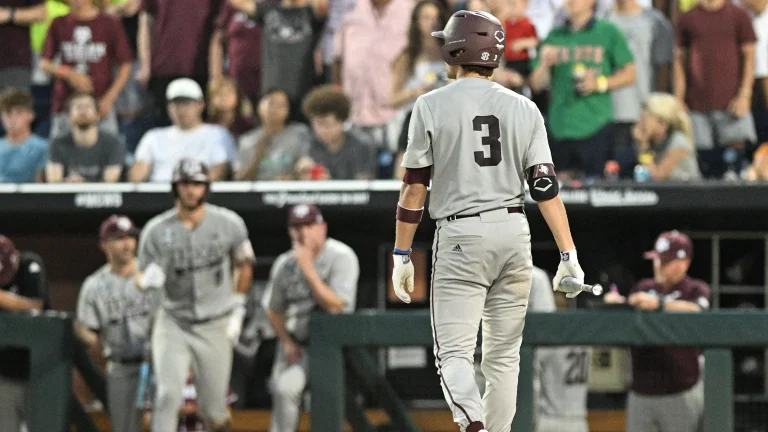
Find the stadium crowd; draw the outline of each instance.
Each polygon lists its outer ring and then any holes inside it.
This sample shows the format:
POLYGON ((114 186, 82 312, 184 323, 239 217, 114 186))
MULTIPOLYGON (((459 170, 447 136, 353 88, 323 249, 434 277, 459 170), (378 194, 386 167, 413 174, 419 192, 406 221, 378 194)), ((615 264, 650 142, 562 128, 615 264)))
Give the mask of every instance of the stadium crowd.
POLYGON ((399 158, 405 148, 410 110, 418 96, 448 83, 438 43, 429 33, 443 27, 450 12, 464 8, 491 12, 502 20, 507 31, 504 64, 491 79, 532 98, 546 116, 555 163, 564 179, 617 179, 690 181, 702 178, 764 180, 768 174, 768 146, 758 147, 768 141, 768 9, 766 0, 688 0, 669 3, 663 0, 503 0, 204 0, 195 9, 178 0, 0 0, 0 37, 4 42, 0 64, 0 107, 4 137, 0 141, 0 182, 69 182, 168 181, 172 166, 184 156, 202 157, 211 167, 214 180, 269 180, 400 178, 399 158))

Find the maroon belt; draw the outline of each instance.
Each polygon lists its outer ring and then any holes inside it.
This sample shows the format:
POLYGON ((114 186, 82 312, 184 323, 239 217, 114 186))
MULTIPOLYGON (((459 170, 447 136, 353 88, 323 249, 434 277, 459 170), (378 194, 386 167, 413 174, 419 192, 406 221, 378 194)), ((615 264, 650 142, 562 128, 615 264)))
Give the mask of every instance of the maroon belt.
MULTIPOLYGON (((478 214, 466 215, 453 215, 446 218, 447 221, 453 221, 459 219, 475 217, 479 217, 480 216, 479 212, 478 214)), ((524 213, 524 211, 522 207, 510 207, 506 208, 508 213, 524 213)))

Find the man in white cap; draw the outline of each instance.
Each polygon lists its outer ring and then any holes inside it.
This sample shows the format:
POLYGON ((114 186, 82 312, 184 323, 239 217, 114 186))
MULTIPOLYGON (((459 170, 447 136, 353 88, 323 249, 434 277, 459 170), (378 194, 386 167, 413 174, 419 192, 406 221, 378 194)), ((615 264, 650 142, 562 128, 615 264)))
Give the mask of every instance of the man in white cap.
POLYGON ((210 167, 210 177, 212 181, 225 180, 229 173, 229 163, 235 159, 236 149, 234 139, 226 129, 218 125, 207 124, 203 122, 202 116, 205 105, 203 91, 194 80, 187 78, 179 78, 169 84, 166 91, 169 116, 172 122, 171 126, 151 129, 142 137, 135 154, 135 162, 129 173, 129 180, 136 182, 150 181, 155 182, 170 182, 174 165, 183 158, 193 158, 200 159, 210 167))

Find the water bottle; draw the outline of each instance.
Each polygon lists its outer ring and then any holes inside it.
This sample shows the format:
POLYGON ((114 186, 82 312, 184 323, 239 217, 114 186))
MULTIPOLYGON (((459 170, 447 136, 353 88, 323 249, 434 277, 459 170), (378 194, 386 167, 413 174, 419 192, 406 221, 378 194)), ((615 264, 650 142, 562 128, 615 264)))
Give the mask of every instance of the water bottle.
POLYGON ((620 167, 618 162, 614 160, 608 160, 605 165, 604 172, 605 182, 615 182, 619 180, 620 167))
POLYGON ((650 171, 646 165, 653 161, 653 153, 647 152, 639 155, 638 160, 639 164, 635 166, 634 171, 634 178, 636 182, 648 182, 651 178, 650 171))

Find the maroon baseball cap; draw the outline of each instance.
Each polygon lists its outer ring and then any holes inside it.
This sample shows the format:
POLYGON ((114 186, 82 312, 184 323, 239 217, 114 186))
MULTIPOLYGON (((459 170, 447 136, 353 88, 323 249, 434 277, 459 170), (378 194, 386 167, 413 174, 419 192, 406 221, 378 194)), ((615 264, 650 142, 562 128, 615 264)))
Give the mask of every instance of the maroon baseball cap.
POLYGON ((105 241, 118 238, 125 236, 132 236, 136 237, 138 235, 138 231, 134 223, 127 216, 119 215, 112 215, 103 222, 100 227, 99 233, 101 241, 105 241))
POLYGON ((309 204, 300 204, 292 207, 289 213, 288 224, 290 226, 319 223, 323 223, 324 221, 322 214, 317 206, 309 204))
POLYGON ((0 287, 4 286, 11 282, 16 274, 19 264, 19 254, 13 242, 7 237, 3 235, 0 235, 0 287))
POLYGON ((676 230, 661 233, 655 243, 653 250, 644 253, 644 258, 649 259, 659 258, 662 264, 668 263, 676 259, 692 259, 693 253, 693 246, 690 237, 676 230))

